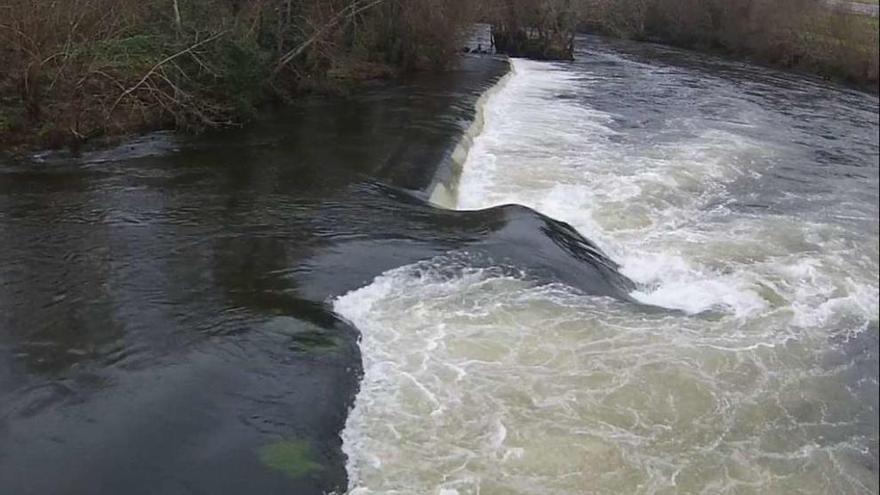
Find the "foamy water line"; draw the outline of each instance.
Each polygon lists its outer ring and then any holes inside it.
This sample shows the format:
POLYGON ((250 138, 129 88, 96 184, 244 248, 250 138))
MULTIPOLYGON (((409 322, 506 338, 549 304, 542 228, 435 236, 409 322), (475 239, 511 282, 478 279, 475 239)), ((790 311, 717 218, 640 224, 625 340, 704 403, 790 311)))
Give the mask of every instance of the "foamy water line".
POLYGON ((473 120, 467 128, 449 156, 441 166, 434 180, 434 184, 430 188, 429 200, 432 204, 450 209, 454 209, 457 202, 458 185, 464 165, 473 145, 474 139, 482 133, 485 123, 485 107, 489 99, 496 93, 501 90, 513 75, 511 67, 509 72, 502 77, 490 88, 479 97, 475 105, 475 111, 473 120))

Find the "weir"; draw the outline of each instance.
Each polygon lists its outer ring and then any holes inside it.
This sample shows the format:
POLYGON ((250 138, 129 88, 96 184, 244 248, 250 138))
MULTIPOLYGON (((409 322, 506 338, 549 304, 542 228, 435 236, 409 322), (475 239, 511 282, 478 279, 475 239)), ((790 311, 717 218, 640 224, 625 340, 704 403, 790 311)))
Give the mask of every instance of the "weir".
POLYGON ((877 350, 869 348, 877 333, 877 154, 875 98, 777 72, 710 60, 667 48, 590 40, 573 65, 512 59, 513 72, 480 103, 480 132, 462 140, 461 172, 432 190, 436 202, 457 209, 435 211, 474 235, 461 252, 442 253, 390 270, 332 302, 334 311, 360 329, 364 376, 342 435, 352 493, 580 493, 735 492, 744 487, 759 493, 871 493, 877 485, 877 350), (591 291, 593 276, 613 273, 626 281, 614 292, 591 291), (810 136, 834 129, 834 153, 810 136), (817 100, 838 110, 816 115, 817 100), (628 299, 668 310, 646 312, 628 299), (527 274, 547 267, 556 269, 544 278, 527 274))
POLYGON ((439 166, 428 196, 430 202, 444 208, 454 209, 457 202, 457 186, 462 172, 462 168, 473 145, 473 140, 482 132, 485 121, 485 105, 490 96, 501 89, 512 76, 513 67, 493 86, 480 96, 475 106, 475 113, 472 121, 447 158, 443 160, 439 166))

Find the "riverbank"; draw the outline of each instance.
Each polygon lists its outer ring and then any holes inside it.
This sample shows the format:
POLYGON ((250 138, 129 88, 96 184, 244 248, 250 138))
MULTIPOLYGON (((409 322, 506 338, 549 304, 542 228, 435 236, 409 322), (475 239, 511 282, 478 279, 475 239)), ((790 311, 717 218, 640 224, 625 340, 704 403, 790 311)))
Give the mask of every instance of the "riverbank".
MULTIPOLYGON (((479 16, 480 5, 457 0, 440 9, 427 0, 408 2, 403 6, 376 0, 303 1, 271 0, 244 5, 232 0, 209 0, 169 6, 157 0, 94 0, 49 4, 15 0, 0 9, 0 105, 0 148, 17 153, 41 149, 105 147, 151 130, 172 129, 194 133, 209 129, 239 126, 274 108, 311 93, 347 94, 376 79, 393 79, 412 72, 443 70, 454 61, 467 36, 467 26, 479 16)), ((757 63, 784 67, 846 82, 876 93, 878 87, 878 19, 809 0, 788 0, 782 3, 702 2, 692 5, 686 0, 579 0, 570 6, 583 28, 619 37, 650 41, 748 59, 757 63)))
POLYGON ((384 64, 353 64, 348 66, 335 68, 333 74, 307 78, 293 83, 280 94, 271 89, 259 88, 241 98, 234 98, 230 95, 222 97, 225 108, 219 111, 223 118, 213 119, 198 113, 192 121, 185 115, 177 115, 178 111, 186 113, 186 109, 161 106, 154 107, 138 104, 137 110, 123 103, 121 109, 108 112, 102 110, 101 100, 108 95, 96 96, 82 100, 60 96, 47 103, 37 119, 27 117, 26 106, 14 96, 0 97, 0 150, 16 155, 39 151, 52 151, 66 149, 76 153, 85 151, 111 148, 155 131, 171 130, 189 134, 198 134, 206 130, 243 127, 273 108, 290 105, 291 101, 315 95, 342 96, 364 89, 375 82, 391 80, 402 76, 400 69, 384 64), (87 105, 91 110, 82 110, 87 105))
POLYGON ((0 7, 0 80, 0 145, 8 149, 77 148, 96 142, 108 143, 127 135, 166 127, 195 133, 208 128, 234 127, 250 120, 267 106, 279 106, 308 92, 342 93, 364 81, 417 71, 440 69, 453 60, 471 23, 473 10, 467 2, 456 0, 437 10, 429 1, 418 0, 401 5, 381 0, 309 0, 295 3, 288 0, 268 0, 244 3, 234 0, 208 0, 188 2, 149 0, 94 0, 52 3, 12 0, 0 7))
POLYGON ((696 2, 684 0, 580 0, 577 6, 583 31, 623 38, 654 42, 748 60, 753 63, 783 68, 817 75, 825 79, 839 81, 873 93, 878 93, 878 64, 880 59, 877 17, 815 0, 788 0, 777 2, 718 1, 696 2))

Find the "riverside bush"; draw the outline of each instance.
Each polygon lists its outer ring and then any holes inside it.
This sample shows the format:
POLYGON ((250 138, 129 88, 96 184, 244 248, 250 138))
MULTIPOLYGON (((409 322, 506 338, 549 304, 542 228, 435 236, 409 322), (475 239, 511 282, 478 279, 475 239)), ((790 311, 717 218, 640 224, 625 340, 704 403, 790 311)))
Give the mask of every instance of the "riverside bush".
POLYGON ((0 142, 33 146, 74 146, 93 137, 170 126, 191 131, 237 124, 254 115, 256 106, 270 98, 286 98, 304 88, 317 89, 330 85, 319 82, 340 74, 347 79, 388 75, 401 71, 443 67, 461 45, 461 37, 473 21, 472 3, 465 0, 153 0, 1 0, 0 13, 0 101, 3 105, 0 142))
POLYGON ((842 79, 878 90, 878 22, 876 18, 833 9, 819 0, 574 0, 581 25, 587 29, 640 40, 653 40, 686 47, 718 50, 790 68, 801 68, 829 78, 842 79))

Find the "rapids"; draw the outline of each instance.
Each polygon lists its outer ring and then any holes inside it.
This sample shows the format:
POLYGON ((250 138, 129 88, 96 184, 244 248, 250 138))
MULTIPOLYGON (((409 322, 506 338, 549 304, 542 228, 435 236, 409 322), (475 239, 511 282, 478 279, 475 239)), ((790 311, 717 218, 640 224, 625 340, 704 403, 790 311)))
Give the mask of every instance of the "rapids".
POLYGON ((444 207, 470 211, 518 203, 571 226, 627 278, 628 298, 586 292, 561 277, 543 280, 473 260, 473 254, 457 249, 385 272, 369 284, 334 300, 334 310, 358 328, 365 376, 342 435, 352 493, 522 494, 635 493, 878 493, 878 99, 798 76, 658 47, 583 38, 575 64, 512 60, 510 73, 480 101, 477 129, 465 136, 466 152, 433 199, 444 207))

